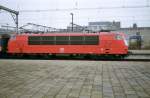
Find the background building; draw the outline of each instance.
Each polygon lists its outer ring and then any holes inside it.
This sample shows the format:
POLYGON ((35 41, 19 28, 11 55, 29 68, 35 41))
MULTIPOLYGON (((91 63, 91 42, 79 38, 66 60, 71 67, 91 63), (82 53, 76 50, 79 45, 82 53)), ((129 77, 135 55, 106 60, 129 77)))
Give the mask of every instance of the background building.
POLYGON ((117 32, 124 32, 128 37, 128 38, 135 35, 139 32, 142 37, 142 48, 150 48, 150 27, 138 27, 136 28, 132 27, 128 27, 130 28, 119 28, 121 29, 114 31, 117 32))
MULTIPOLYGON (((150 49, 150 27, 138 27, 137 24, 133 24, 133 26, 131 27, 122 28, 120 24, 122 23, 118 22, 89 22, 87 26, 83 26, 75 24, 73 26, 73 32, 81 32, 85 33, 92 32, 97 32, 103 30, 109 30, 113 32, 121 32, 125 33, 128 37, 128 39, 132 36, 136 36, 137 32, 139 32, 142 37, 142 48, 146 49, 146 48, 150 49)), ((42 30, 44 31, 41 31, 40 32, 41 28, 39 28, 39 25, 30 29, 26 28, 25 29, 25 30, 29 30, 29 32, 34 31, 38 33, 37 30, 39 30, 39 31, 39 32, 50 33, 60 32, 61 33, 67 32, 68 33, 72 32, 72 24, 69 24, 66 29, 57 29, 50 27, 42 26, 40 24, 40 27, 42 27, 42 30), (47 30, 48 27, 48 32, 47 30)), ((13 34, 15 32, 15 28, 10 27, 6 26, 4 26, 0 28, 0 34, 13 34)), ((21 32, 23 32, 21 28, 20 31, 21 32)))
POLYGON ((111 22, 107 21, 105 22, 89 22, 88 25, 89 30, 96 32, 98 31, 105 30, 116 30, 120 29, 121 25, 120 27, 120 22, 114 22, 116 21, 111 22))
MULTIPOLYGON (((73 24, 73 32, 84 32, 87 28, 87 26, 82 26, 77 24, 73 24)), ((67 25, 67 30, 68 32, 72 32, 72 23, 70 23, 68 27, 67 25)))

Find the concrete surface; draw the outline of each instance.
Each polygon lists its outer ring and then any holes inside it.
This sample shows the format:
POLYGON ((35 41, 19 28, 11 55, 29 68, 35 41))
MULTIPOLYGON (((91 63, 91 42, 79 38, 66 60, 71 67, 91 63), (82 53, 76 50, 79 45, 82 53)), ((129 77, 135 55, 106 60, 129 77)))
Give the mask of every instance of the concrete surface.
POLYGON ((0 63, 0 98, 150 98, 150 62, 129 62, 121 61, 123 62, 111 61, 84 61, 50 60, 2 60, 1 58, 0 63))

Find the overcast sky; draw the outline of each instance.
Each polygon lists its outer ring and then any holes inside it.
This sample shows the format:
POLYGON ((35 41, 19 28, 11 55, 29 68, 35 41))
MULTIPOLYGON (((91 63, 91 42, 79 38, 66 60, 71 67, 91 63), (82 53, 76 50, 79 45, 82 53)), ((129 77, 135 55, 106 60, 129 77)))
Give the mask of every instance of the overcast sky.
MULTIPOLYGON (((110 9, 106 9, 109 7, 113 7, 134 6, 143 6, 150 5, 150 0, 0 0, 0 5, 2 5, 15 10, 20 11, 19 18, 19 26, 21 26, 27 23, 33 23, 59 28, 65 28, 71 21, 71 17, 70 12, 74 13, 74 21, 76 24, 83 25, 88 25, 88 22, 99 21, 113 21, 113 20, 117 21, 121 21, 122 28, 123 27, 131 27, 133 23, 137 23, 139 27, 140 26, 150 26, 150 7, 136 8, 123 8, 115 9, 117 8, 110 9), (51 10, 49 9, 70 9, 68 10, 51 10), (39 11, 41 12, 34 11, 36 10, 49 10, 47 11, 39 11), (90 9, 93 8, 100 8, 100 7, 105 9, 90 9), (80 8, 90 8, 84 10, 80 8), (78 10, 69 10, 71 9, 80 9, 78 10)), ((0 11, 0 25, 6 25, 7 23, 12 26, 14 25, 13 19, 12 18, 10 14, 4 11, 0 11)))

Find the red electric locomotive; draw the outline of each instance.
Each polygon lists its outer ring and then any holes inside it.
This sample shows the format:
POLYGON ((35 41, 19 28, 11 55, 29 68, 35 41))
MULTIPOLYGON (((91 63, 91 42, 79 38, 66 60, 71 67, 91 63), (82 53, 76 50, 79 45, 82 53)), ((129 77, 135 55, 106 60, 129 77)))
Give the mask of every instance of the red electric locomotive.
POLYGON ((0 54, 2 50, 2 40, 0 35, 0 54))
POLYGON ((83 55, 117 55, 124 56, 128 54, 128 47, 127 42, 123 33, 104 32, 99 32, 101 33, 62 33, 44 34, 22 34, 11 37, 8 43, 8 53, 11 54, 29 54, 27 55, 36 54, 43 54, 47 55, 60 54, 71 54, 76 55, 74 54, 83 55))

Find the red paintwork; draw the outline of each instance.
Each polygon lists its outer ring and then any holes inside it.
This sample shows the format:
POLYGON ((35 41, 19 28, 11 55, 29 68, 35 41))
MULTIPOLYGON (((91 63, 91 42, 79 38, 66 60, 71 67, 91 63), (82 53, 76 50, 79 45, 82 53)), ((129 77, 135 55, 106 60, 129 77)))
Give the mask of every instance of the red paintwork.
POLYGON ((128 52, 128 46, 125 45, 124 40, 116 40, 115 38, 116 34, 118 34, 122 36, 124 36, 124 34, 123 33, 101 32, 99 33, 63 33, 45 34, 26 34, 16 35, 16 38, 10 39, 8 43, 8 53, 34 53, 40 53, 57 54, 61 54, 59 53, 68 54, 127 54, 128 52), (28 37, 29 35, 36 36, 68 36, 66 35, 73 36, 80 36, 84 35, 85 36, 89 36, 98 35, 100 40, 99 43, 99 45, 28 45, 28 37))
POLYGON ((0 53, 2 51, 2 47, 1 36, 0 37, 0 53))

